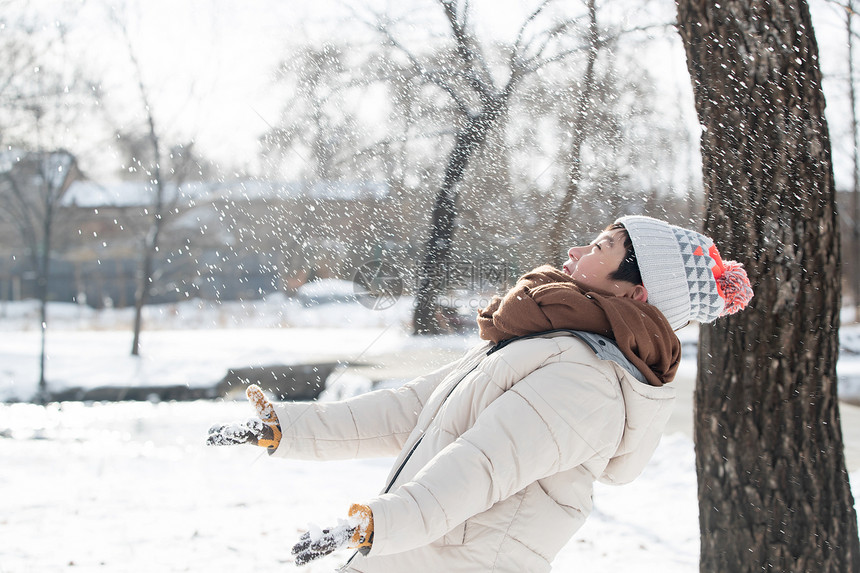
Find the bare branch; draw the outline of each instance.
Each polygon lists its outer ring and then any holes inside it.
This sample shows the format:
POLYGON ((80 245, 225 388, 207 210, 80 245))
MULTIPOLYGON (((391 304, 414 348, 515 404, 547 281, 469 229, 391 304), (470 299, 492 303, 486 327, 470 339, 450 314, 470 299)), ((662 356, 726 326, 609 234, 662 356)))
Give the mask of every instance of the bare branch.
POLYGON ((553 0, 544 0, 523 23, 520 28, 514 44, 514 52, 518 53, 523 46, 522 42, 526 29, 530 23, 534 21, 553 0))
POLYGON ((612 34, 602 36, 595 41, 574 47, 545 58, 533 57, 524 60, 522 74, 532 73, 545 66, 565 59, 570 55, 590 49, 601 49, 618 41, 626 35, 638 32, 646 32, 657 29, 674 28, 675 24, 670 23, 639 26, 620 30, 612 34))
MULTIPOLYGON (((24 29, 24 33, 32 39, 26 46, 14 45, 14 54, 4 53, 4 61, 5 67, 4 72, 5 78, 2 84, 0 84, 0 94, 4 93, 23 72, 34 67, 41 56, 48 53, 58 42, 62 41, 62 32, 60 37, 51 36, 47 39, 47 43, 41 46, 40 52, 35 51, 33 46, 32 37, 36 34, 38 27, 31 24, 18 29, 24 29)), ((7 41, 15 41, 11 37, 7 41)))
MULTIPOLYGON (((566 33, 570 27, 577 23, 576 19, 572 20, 567 20, 558 24, 558 25, 546 32, 543 36, 543 40, 532 56, 528 59, 532 61, 539 60, 551 42, 560 36, 566 33)), ((524 48, 528 50, 529 46, 524 48)))
POLYGON ((564 20, 548 30, 539 37, 527 42, 524 39, 527 28, 546 8, 554 0, 544 0, 523 23, 516 38, 510 60, 510 65, 512 72, 512 80, 515 81, 521 77, 540 68, 543 64, 537 65, 550 43, 567 32, 570 28, 578 23, 579 18, 575 18, 564 20), (532 49, 533 44, 540 39, 540 43, 536 49, 532 49), (525 54, 530 51, 534 51, 531 56, 525 58, 525 54))
POLYGON ((418 75, 419 75, 443 90, 450 96, 459 110, 467 116, 472 112, 467 104, 457 93, 449 83, 445 81, 442 75, 426 68, 414 54, 393 36, 386 26, 380 24, 377 28, 387 39, 391 45, 401 51, 409 60, 418 75))
MULTIPOLYGON (((464 24, 459 23, 455 0, 439 0, 452 31, 457 48, 457 52, 464 64, 464 70, 460 73, 484 102, 492 98, 493 88, 492 76, 482 54, 473 49, 471 39, 464 24), (479 71, 483 78, 479 77, 479 71)), ((465 3, 466 9, 468 8, 468 2, 465 3)))
MULTIPOLYGON (((430 75, 433 73, 424 66, 416 56, 391 33, 382 15, 374 12, 375 21, 369 21, 356 11, 352 4, 342 4, 350 10, 356 18, 371 29, 381 33, 386 39, 390 45, 396 48, 406 56, 415 70, 417 75, 423 77, 428 81, 435 84, 437 83, 438 75, 431 79, 430 75)), ((447 91, 449 86, 439 86, 447 91)), ((451 94, 453 98, 457 94, 451 94)))
POLYGON ((525 75, 529 73, 533 73, 549 64, 563 60, 569 56, 576 53, 580 53, 590 48, 589 42, 573 48, 559 52, 553 56, 542 59, 530 59, 524 62, 523 67, 522 65, 523 70, 521 75, 525 75))
POLYGON ((10 201, 10 205, 16 206, 18 213, 16 218, 25 220, 30 222, 39 218, 38 214, 32 201, 28 200, 18 183, 9 171, 3 174, 10 187, 11 194, 15 201, 10 201))
POLYGON ((9 184, 10 195, 7 207, 12 222, 18 229, 29 252, 31 262, 36 268, 37 262, 38 243, 36 225, 38 215, 32 202, 27 199, 17 182, 10 172, 2 173, 3 181, 9 184))
POLYGON ((675 29, 677 25, 673 22, 670 23, 652 24, 621 29, 614 34, 605 36, 604 45, 620 39, 621 37, 638 32, 649 32, 654 30, 667 29, 675 29))

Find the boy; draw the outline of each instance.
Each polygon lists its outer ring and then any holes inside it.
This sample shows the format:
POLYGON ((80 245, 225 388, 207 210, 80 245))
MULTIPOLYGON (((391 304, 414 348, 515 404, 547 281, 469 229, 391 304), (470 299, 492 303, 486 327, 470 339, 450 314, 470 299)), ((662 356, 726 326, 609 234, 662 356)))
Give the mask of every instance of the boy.
POLYGON ((723 262, 709 237, 646 217, 619 218, 587 246, 570 248, 564 268, 540 267, 523 276, 504 297, 496 297, 478 315, 479 335, 488 342, 469 351, 462 359, 396 389, 373 392, 342 402, 270 404, 256 386, 248 389, 260 419, 237 426, 217 426, 210 429, 209 444, 250 443, 268 447, 272 455, 303 459, 330 459, 398 455, 381 495, 349 509, 349 520, 336 527, 302 537, 293 550, 298 565, 347 545, 358 549, 343 570, 353 572, 398 571, 502 572, 549 571, 552 560, 590 513, 593 482, 628 483, 641 472, 655 449, 673 405, 674 389, 665 385, 673 380, 680 357, 680 344, 674 331, 693 320, 707 322, 744 308, 753 295, 745 273, 738 263, 723 262))

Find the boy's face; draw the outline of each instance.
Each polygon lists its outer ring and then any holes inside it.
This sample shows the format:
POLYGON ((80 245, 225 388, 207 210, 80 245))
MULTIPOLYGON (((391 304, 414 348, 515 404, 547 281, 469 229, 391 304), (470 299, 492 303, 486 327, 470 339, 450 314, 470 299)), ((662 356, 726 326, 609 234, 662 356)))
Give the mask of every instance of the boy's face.
POLYGON ((626 254, 622 230, 603 231, 592 243, 586 246, 571 247, 568 252, 569 258, 563 265, 562 270, 585 288, 606 292, 619 296, 627 296, 641 300, 647 299, 647 293, 641 285, 635 285, 629 282, 612 279, 609 275, 618 269, 626 254))

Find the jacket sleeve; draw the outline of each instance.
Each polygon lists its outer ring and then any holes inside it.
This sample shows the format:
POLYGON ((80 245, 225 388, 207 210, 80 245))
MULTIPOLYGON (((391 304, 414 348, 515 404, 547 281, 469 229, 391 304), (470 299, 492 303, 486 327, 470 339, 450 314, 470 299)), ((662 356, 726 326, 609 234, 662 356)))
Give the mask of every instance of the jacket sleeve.
POLYGON ((274 456, 293 459, 326 460, 390 456, 396 455, 415 426, 420 412, 435 387, 460 363, 461 359, 440 368, 432 373, 415 379, 399 388, 374 391, 345 400, 334 402, 286 402, 274 404, 283 435, 274 456))
POLYGON ((539 479, 584 464, 598 474, 617 446, 624 426, 624 408, 617 383, 593 367, 566 362, 544 366, 530 374, 501 395, 480 414, 472 427, 441 451, 422 468, 412 481, 369 502, 374 518, 374 542, 369 555, 383 555, 401 552, 430 543, 471 517, 484 511, 539 479))

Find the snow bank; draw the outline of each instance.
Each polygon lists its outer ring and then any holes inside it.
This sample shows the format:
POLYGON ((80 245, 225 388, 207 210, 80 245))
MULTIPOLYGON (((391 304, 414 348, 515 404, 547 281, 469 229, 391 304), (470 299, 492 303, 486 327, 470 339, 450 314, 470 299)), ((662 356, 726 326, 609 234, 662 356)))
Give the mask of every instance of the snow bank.
MULTIPOLYGON (((264 300, 220 305, 200 300, 174 305, 160 305, 146 308, 140 357, 130 356, 132 309, 109 309, 98 311, 80 305, 52 303, 49 307, 46 376, 51 391, 77 387, 118 386, 137 387, 146 386, 184 385, 192 388, 214 386, 230 368, 302 363, 316 361, 357 360, 392 351, 409 343, 408 326, 412 300, 404 299, 386 311, 370 310, 359 304, 322 304, 309 309, 296 300, 276 296, 264 300)), ((38 326, 38 305, 33 302, 0 303, 0 401, 29 400, 35 393, 39 374, 40 330, 38 326)))

